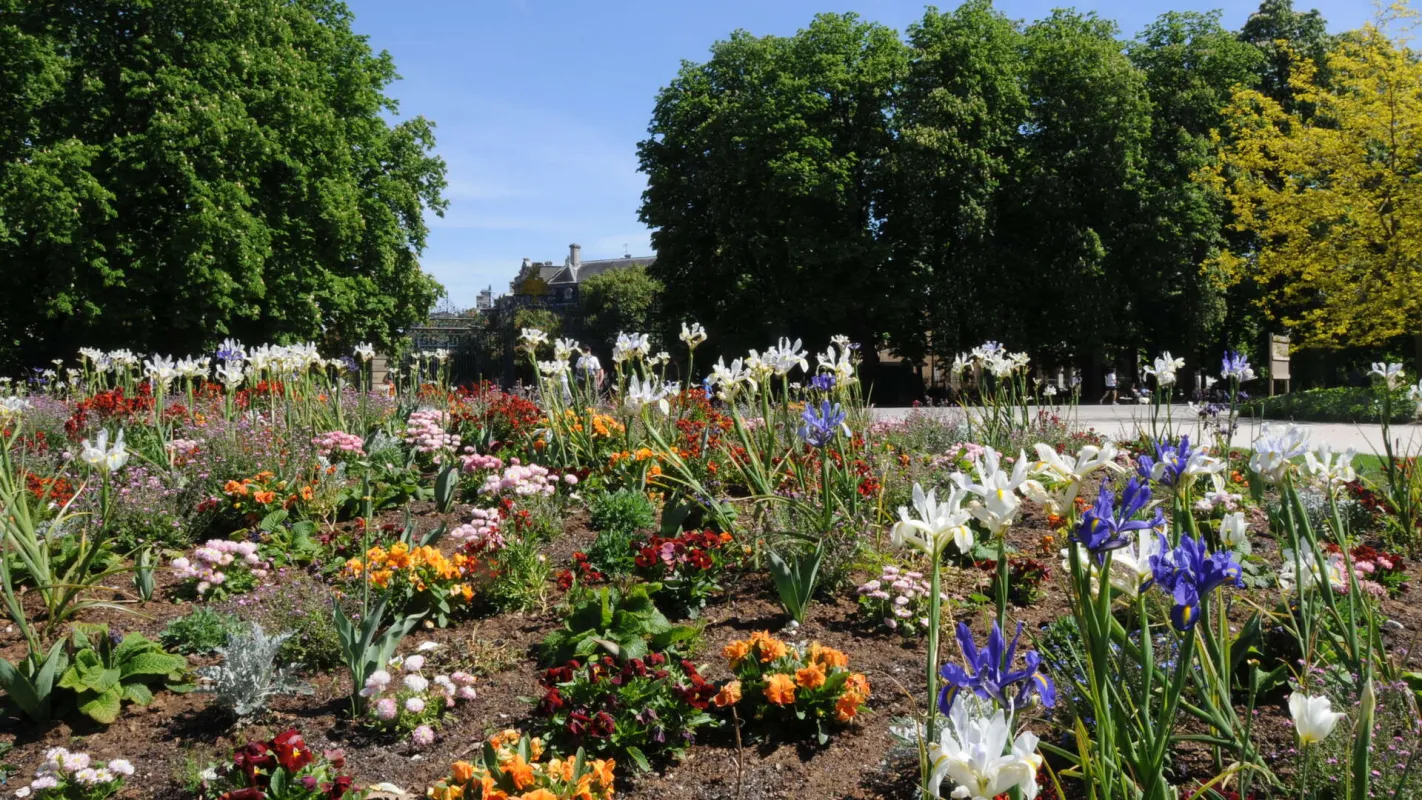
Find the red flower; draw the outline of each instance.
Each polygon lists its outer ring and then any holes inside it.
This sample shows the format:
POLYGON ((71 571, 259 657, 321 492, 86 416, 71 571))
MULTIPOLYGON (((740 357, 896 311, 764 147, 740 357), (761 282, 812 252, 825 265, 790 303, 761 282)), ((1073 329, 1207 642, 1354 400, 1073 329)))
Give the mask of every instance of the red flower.
POLYGON ((609 738, 615 731, 615 720, 611 715, 604 711, 597 713, 593 719, 589 732, 594 738, 609 738))
POLYGON ((259 785, 259 777, 264 777, 277 764, 276 760, 267 744, 262 742, 252 742, 237 751, 234 755, 234 764, 236 768, 243 772, 249 785, 259 785))
POLYGON ((313 761, 314 755, 310 748, 306 747, 304 740, 299 732, 294 729, 289 729, 272 740, 272 748, 276 753, 279 764, 290 773, 295 773, 313 761))

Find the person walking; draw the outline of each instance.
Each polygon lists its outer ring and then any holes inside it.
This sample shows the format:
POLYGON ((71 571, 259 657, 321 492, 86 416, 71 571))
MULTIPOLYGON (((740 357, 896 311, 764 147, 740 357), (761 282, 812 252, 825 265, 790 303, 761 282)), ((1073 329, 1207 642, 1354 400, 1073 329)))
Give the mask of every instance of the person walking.
POLYGON ((603 380, 603 369, 597 356, 593 354, 590 347, 585 345, 582 349, 582 353, 575 365, 580 378, 586 388, 591 392, 594 397, 599 396, 603 380))
POLYGON ((1106 390, 1098 404, 1104 404, 1108 395, 1111 399, 1111 403, 1114 405, 1118 403, 1118 378, 1114 367, 1108 369, 1105 379, 1106 390))

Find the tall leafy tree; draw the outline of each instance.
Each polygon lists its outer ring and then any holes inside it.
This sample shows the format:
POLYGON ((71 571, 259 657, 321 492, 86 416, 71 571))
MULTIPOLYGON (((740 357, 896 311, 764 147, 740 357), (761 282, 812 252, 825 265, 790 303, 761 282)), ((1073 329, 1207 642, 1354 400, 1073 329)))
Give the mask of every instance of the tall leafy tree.
POLYGON ((352 32, 348 8, 332 0, 219 0, 189 4, 148 0, 0 0, 0 259, 8 285, 23 290, 26 301, 0 304, 0 362, 32 362, 85 345, 192 352, 228 335, 256 339, 390 340, 399 329, 423 318, 442 289, 418 268, 418 256, 426 241, 425 211, 443 209, 444 164, 432 154, 432 124, 419 117, 392 125, 384 117, 397 109, 384 90, 396 76, 391 58, 352 32))
POLYGON ((1150 125, 1150 107, 1144 77, 1127 58, 1113 23, 1088 14, 1059 10, 1025 29, 1025 84, 1030 113, 1018 136, 1018 163, 1004 192, 996 243, 1001 270, 994 290, 1016 299, 1020 311, 984 331, 1033 350, 1043 358, 1080 362, 1108 347, 1133 343, 1134 310, 1129 280, 1135 267, 1123 246, 1139 210, 1150 125))
POLYGON ((1327 58, 1333 39, 1327 32, 1326 22, 1317 9, 1304 12, 1294 11, 1292 0, 1262 0, 1258 10, 1250 16, 1239 32, 1239 38, 1258 49, 1261 59, 1256 68, 1259 78, 1258 91, 1282 105, 1289 111, 1298 111, 1292 77, 1301 59, 1310 62, 1315 76, 1327 76, 1327 58))
POLYGON ((675 80, 660 93, 639 157, 649 182, 640 213, 659 255, 651 273, 667 285, 663 312, 669 320, 703 319, 724 348, 760 347, 776 334, 793 334, 817 342, 842 331, 863 342, 875 342, 893 305, 887 269, 888 249, 876 234, 882 220, 883 168, 893 141, 888 125, 893 93, 906 67, 905 48, 893 30, 846 15, 825 14, 792 37, 754 37, 742 31, 715 45, 706 64, 685 63, 675 80))
POLYGON ((886 319, 890 344, 905 355, 917 356, 931 347, 940 354, 956 352, 975 344, 1012 310, 1012 299, 997 290, 1001 271, 992 246, 998 215, 999 192, 1017 163, 1018 133, 1027 118, 1028 106, 1023 79, 1023 42, 1019 26, 994 9, 990 0, 969 0, 950 13, 931 8, 909 30, 910 66, 898 96, 893 120, 897 135, 884 231, 893 249, 892 277, 896 280, 895 293, 908 307, 886 319))
POLYGON ((1297 61, 1290 71, 1290 91, 1298 101, 1293 110, 1259 89, 1237 91, 1227 111, 1226 141, 1219 164, 1202 172, 1202 178, 1224 191, 1235 216, 1235 226, 1254 235, 1248 247, 1222 253, 1213 263, 1226 280, 1252 281, 1261 288, 1260 307, 1266 315, 1292 330, 1297 344, 1325 347, 1383 345, 1422 326, 1422 225, 1416 212, 1422 195, 1422 57, 1389 34, 1390 12, 1358 33, 1342 38, 1328 59, 1329 84, 1326 88, 1308 60, 1297 61))
POLYGON ((1159 17, 1128 46, 1128 54, 1144 78, 1151 111, 1150 135, 1146 145, 1140 210, 1128 230, 1122 254, 1134 267, 1122 277, 1132 298, 1133 334, 1149 349, 1172 349, 1199 354, 1217 351, 1226 309, 1224 292, 1201 272, 1200 265, 1224 247, 1225 205, 1217 192, 1193 179, 1195 173, 1216 161, 1216 147, 1210 134, 1223 123, 1223 109, 1237 87, 1254 86, 1263 58, 1259 50, 1220 25, 1218 13, 1170 12, 1159 17))

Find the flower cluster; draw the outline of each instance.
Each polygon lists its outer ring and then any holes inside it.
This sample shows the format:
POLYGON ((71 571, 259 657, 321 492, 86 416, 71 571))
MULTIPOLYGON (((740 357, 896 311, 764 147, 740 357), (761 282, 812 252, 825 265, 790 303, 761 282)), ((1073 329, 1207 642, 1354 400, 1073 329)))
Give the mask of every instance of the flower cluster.
POLYGON ((867 581, 857 589, 860 607, 866 615, 876 623, 909 637, 916 636, 929 625, 928 611, 931 589, 921 573, 901 570, 896 566, 886 564, 878 578, 867 581))
POLYGON ((755 632, 749 639, 730 642, 721 651, 736 679, 724 687, 714 700, 717 706, 744 705, 751 718, 775 717, 788 726, 803 720, 814 724, 821 744, 828 739, 826 722, 849 723, 871 695, 869 682, 863 674, 848 671, 848 656, 839 651, 812 643, 805 655, 766 632, 755 632))
POLYGON ((352 558, 346 562, 346 573, 351 579, 367 578, 373 586, 385 593, 395 607, 403 610, 420 609, 433 611, 442 625, 455 608, 468 604, 474 596, 474 581, 480 570, 480 561, 464 553, 457 552, 447 557, 436 548, 428 545, 413 548, 403 540, 387 549, 379 546, 373 547, 361 558, 352 558))
POLYGON ((316 483, 299 485, 287 480, 279 480, 272 471, 262 471, 251 477, 227 481, 223 488, 233 510, 251 516, 263 515, 282 508, 289 509, 303 502, 310 502, 314 497, 316 483))
POLYGON ((15 797, 37 800, 100 800, 116 795, 122 787, 124 778, 134 775, 135 769, 128 760, 114 759, 106 763, 96 762, 87 753, 70 751, 59 746, 46 751, 44 763, 36 770, 35 778, 15 792, 15 797))
POLYGON ((353 778, 341 773, 345 765, 345 754, 339 750, 327 750, 319 758, 296 729, 289 729, 270 740, 250 742, 235 752, 232 763, 214 778, 211 786, 204 786, 204 796, 219 796, 228 800, 263 800, 274 785, 284 787, 281 796, 287 800, 338 800, 353 791, 353 778))
POLYGON ((270 565, 261 559, 255 542, 212 539, 194 549, 191 556, 174 559, 170 564, 179 580, 191 582, 198 596, 216 599, 250 590, 258 579, 268 575, 270 565))
POLYGON ((661 583, 663 588, 659 596, 694 617, 710 598, 721 590, 720 580, 734 550, 727 547, 734 539, 730 534, 706 530, 699 532, 687 532, 675 537, 652 536, 647 541, 633 544, 637 552, 634 562, 637 574, 642 579, 661 583))
POLYGON ((329 431, 315 436, 312 440, 312 444, 319 455, 328 458, 343 456, 365 456, 364 442, 360 437, 353 434, 341 431, 329 431))
POLYGON ((408 418, 403 440, 418 453, 426 454, 449 450, 457 450, 461 442, 461 436, 446 431, 444 426, 447 418, 446 413, 433 409, 413 411, 408 418))
MULTIPOLYGON (((1366 545, 1358 545, 1349 552, 1355 577, 1361 590, 1376 597, 1382 598, 1399 594, 1408 589, 1405 559, 1399 554, 1380 550, 1366 545)), ((1342 567, 1341 548, 1333 543, 1325 543, 1321 546, 1342 567)))
POLYGON ((661 653, 652 653, 643 658, 632 658, 621 664, 609 656, 583 664, 576 660, 547 670, 539 681, 546 692, 535 709, 550 740, 584 748, 597 755, 629 756, 645 769, 647 754, 681 755, 695 740, 695 730, 716 721, 707 712, 720 688, 704 679, 691 661, 669 659, 661 653))
POLYGON ((459 700, 472 700, 476 695, 473 676, 463 671, 447 675, 436 675, 431 679, 422 674, 427 658, 422 653, 434 649, 433 643, 426 643, 417 654, 395 658, 369 676, 359 694, 366 699, 366 724, 388 732, 410 733, 416 746, 426 746, 433 738, 432 725, 459 700))
POLYGON ((1014 638, 1009 644, 998 624, 994 622, 985 646, 979 649, 967 623, 959 623, 957 633, 963 664, 947 663, 939 670, 943 683, 938 699, 939 710, 949 716, 957 705, 960 693, 967 692, 982 700, 992 702, 997 708, 1014 711, 1036 701, 1049 708, 1055 706, 1056 696, 1055 684, 1041 669, 1041 656, 1035 651, 1025 651, 1021 668, 1016 667, 1016 656, 1022 629, 1020 622, 1014 638))
POLYGON ((545 752, 541 739, 528 737, 515 730, 506 730, 490 737, 480 759, 473 763, 461 761, 453 764, 449 775, 427 790, 426 796, 432 800, 611 800, 614 794, 615 762, 611 760, 554 757, 542 762, 545 752))
POLYGON ((497 495, 508 492, 516 496, 552 495, 556 487, 556 478, 550 475, 549 469, 536 464, 521 465, 518 459, 512 459, 509 466, 500 474, 492 474, 487 477, 480 490, 482 494, 497 495))
MULTIPOLYGON (((1023 556, 1009 555, 1007 559, 1006 584, 1006 596, 1011 603, 1020 607, 1025 607, 1039 601, 1044 597, 1043 584, 1050 576, 1050 571, 1047 565, 1039 560, 1023 556)), ((999 566, 997 560, 987 559, 975 562, 975 566, 989 576, 991 582, 987 596, 998 597, 999 566)))
POLYGON ((504 464, 503 460, 493 455, 477 453, 472 446, 466 446, 461 459, 461 470, 466 473, 484 470, 498 470, 503 468, 504 464))
POLYGON ((471 553, 495 552, 506 546, 501 531, 503 516, 499 509, 491 509, 475 508, 472 513, 470 521, 451 530, 450 538, 464 546, 471 553))

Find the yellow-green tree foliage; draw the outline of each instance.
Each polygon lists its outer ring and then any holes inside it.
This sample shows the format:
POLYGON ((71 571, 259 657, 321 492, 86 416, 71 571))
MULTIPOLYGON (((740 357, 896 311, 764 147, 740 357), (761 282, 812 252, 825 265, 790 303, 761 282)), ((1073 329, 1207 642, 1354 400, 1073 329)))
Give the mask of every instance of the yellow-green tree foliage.
POLYGON ((1263 313, 1293 331, 1296 343, 1318 347, 1378 344, 1422 328, 1422 107, 1422 62, 1402 37, 1391 34, 1415 15, 1400 4, 1387 10, 1361 30, 1341 36, 1328 59, 1329 82, 1323 87, 1311 60, 1298 59, 1291 81, 1300 101, 1294 114, 1255 90, 1237 90, 1229 104, 1218 163, 1199 175, 1222 192, 1233 212, 1237 246, 1206 263, 1205 269, 1227 283, 1255 281, 1263 313))

